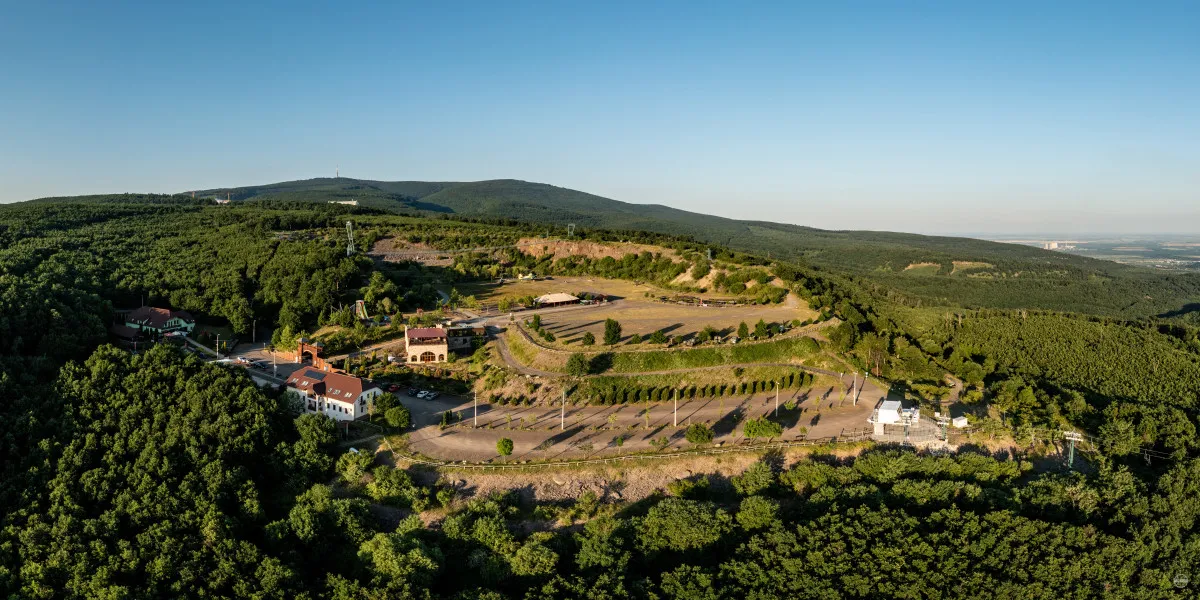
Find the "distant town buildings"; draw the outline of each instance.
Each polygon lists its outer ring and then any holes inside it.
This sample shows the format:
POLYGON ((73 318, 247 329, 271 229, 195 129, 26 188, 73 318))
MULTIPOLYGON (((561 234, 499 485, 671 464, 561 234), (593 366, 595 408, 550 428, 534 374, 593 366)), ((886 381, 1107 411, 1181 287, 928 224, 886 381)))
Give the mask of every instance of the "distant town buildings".
POLYGON ((381 389, 368 381, 345 374, 323 371, 309 367, 302 367, 287 376, 286 387, 300 396, 306 412, 319 413, 339 421, 350 421, 366 416, 369 411, 369 402, 382 393, 381 389))

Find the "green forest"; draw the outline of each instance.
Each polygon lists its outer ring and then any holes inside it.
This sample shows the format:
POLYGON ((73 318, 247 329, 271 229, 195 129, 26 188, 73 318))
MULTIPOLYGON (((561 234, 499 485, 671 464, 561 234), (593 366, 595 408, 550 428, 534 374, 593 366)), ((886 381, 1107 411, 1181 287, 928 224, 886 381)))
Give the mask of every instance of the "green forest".
MULTIPOLYGON (((375 262, 361 252, 346 256, 345 221, 354 221, 359 249, 387 236, 415 236, 437 248, 488 246, 546 233, 546 226, 452 215, 396 214, 387 207, 330 205, 266 195, 225 207, 184 197, 123 195, 40 201, 0 207, 0 431, 0 594, 13 598, 839 598, 1176 598, 1172 578, 1183 572, 1200 581, 1200 339, 1185 315, 1158 319, 1156 310, 1077 310, 1087 302, 1114 307, 1123 293, 1081 299, 1079 306, 980 309, 965 301, 929 306, 924 292, 803 261, 774 260, 714 245, 714 259, 742 268, 730 285, 771 274, 837 324, 825 344, 856 367, 927 399, 944 392, 947 372, 964 383, 964 401, 990 410, 1007 425, 1081 428, 1104 442, 1079 472, 978 447, 945 457, 887 448, 814 456, 792 463, 772 455, 730 480, 700 475, 637 503, 585 496, 570 502, 536 504, 515 495, 473 496, 414 471, 374 465, 340 447, 332 422, 300 411, 274 392, 257 388, 242 370, 206 363, 164 344, 134 355, 106 344, 116 313, 146 302, 192 311, 201 323, 223 324, 243 336, 256 326, 293 335, 345 319, 355 300, 365 299, 375 312, 438 308, 434 283, 487 278, 526 269, 667 281, 695 265, 709 245, 667 232, 587 231, 588 240, 639 240, 692 257, 681 263, 648 253, 610 262, 462 255, 449 267, 375 262), (1138 452, 1148 448, 1171 459, 1144 462, 1138 452), (432 510, 441 518, 429 525, 414 515, 432 510)), ((1188 280, 1163 278, 1153 285, 1174 286, 1178 298, 1196 298, 1188 280)), ((435 191, 415 187, 388 191, 415 204, 435 191)))

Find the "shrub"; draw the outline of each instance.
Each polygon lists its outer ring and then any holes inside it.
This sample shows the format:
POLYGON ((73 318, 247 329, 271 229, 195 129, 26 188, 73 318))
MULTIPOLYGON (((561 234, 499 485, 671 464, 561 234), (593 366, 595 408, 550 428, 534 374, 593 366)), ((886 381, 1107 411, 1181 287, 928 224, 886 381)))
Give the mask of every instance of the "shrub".
POLYGON ((585 355, 581 353, 573 353, 569 358, 566 365, 566 373, 571 376, 576 377, 581 377, 587 375, 590 369, 589 361, 585 355))
POLYGON ((744 496, 752 496, 768 489, 775 483, 775 474, 768 463, 760 461, 753 464, 742 474, 731 478, 731 482, 738 493, 744 496))
POLYGON ((782 426, 764 418, 748 419, 744 426, 743 432, 746 437, 751 438, 768 438, 779 437, 782 433, 782 426))
POLYGON ((692 444, 703 444, 712 442, 714 437, 714 433, 706 424, 696 423, 689 426, 685 433, 685 439, 692 444))
POLYGON ((744 529, 749 531, 768 527, 776 520, 779 507, 778 503, 760 496, 751 496, 742 500, 736 519, 739 525, 744 529))
POLYGON ((628 344, 638 344, 642 343, 642 335, 635 333, 630 338, 628 344))
POLYGON ((695 478, 691 478, 679 479, 669 483, 667 487, 668 492, 675 497, 693 499, 699 499, 704 497, 708 490, 710 482, 707 476, 702 475, 695 478))
POLYGON ((621 333, 621 325, 615 320, 610 318, 605 321, 604 343, 608 345, 614 345, 620 341, 621 333))
POLYGON ((590 332, 586 332, 582 337, 581 341, 582 345, 587 346, 591 346, 595 344, 595 336, 590 332))
POLYGON ((401 406, 396 406, 389 409, 385 412, 385 419, 389 426, 399 429, 404 429, 409 427, 411 423, 411 412, 407 407, 401 406))
POLYGON ((498 453, 502 456, 507 456, 511 455, 514 449, 514 444, 512 440, 508 438, 502 438, 497 441, 496 448, 498 453))
POLYGON ((542 323, 540 315, 535 314, 532 318, 530 323, 531 323, 532 328, 536 330, 541 328, 542 323))
POLYGON ((355 451, 348 451, 339 458, 336 465, 337 471, 348 485, 355 486, 359 485, 370 468, 373 461, 373 455, 367 452, 355 451))
POLYGON ((661 330, 657 330, 651 334, 649 338, 649 342, 653 344, 663 344, 667 343, 668 339, 665 333, 661 330))

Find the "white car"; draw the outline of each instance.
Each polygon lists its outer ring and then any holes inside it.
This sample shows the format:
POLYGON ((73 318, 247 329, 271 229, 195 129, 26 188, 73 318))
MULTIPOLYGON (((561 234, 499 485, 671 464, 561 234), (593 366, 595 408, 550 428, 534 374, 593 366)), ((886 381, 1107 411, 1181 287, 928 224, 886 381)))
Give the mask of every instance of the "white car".
POLYGON ((419 399, 425 399, 432 393, 427 391, 422 390, 417 393, 416 398, 419 399))

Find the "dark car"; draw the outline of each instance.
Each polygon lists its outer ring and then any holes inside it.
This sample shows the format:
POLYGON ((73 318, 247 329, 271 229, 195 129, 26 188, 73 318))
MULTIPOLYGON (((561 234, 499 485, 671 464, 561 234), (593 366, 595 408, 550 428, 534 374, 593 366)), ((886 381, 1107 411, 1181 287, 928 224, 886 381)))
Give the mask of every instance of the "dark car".
POLYGON ((407 391, 407 395, 411 397, 416 397, 419 391, 418 389, 414 388, 409 388, 407 391))
POLYGON ((391 392, 395 392, 400 389, 400 386, 396 384, 392 384, 387 386, 386 391, 391 392))

